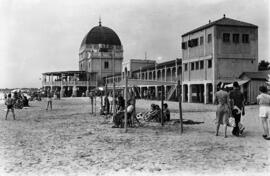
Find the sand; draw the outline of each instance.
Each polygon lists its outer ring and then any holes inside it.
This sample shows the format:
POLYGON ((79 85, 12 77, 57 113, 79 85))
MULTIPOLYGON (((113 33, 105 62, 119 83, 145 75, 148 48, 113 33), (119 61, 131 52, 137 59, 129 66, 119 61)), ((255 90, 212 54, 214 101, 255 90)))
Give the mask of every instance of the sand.
MULTIPOLYGON (((242 137, 235 137, 231 135, 231 128, 228 129, 228 138, 224 139, 222 128, 219 136, 215 136, 215 106, 199 104, 183 104, 183 118, 203 123, 195 125, 184 125, 184 133, 180 136, 179 124, 171 122, 163 127, 157 123, 143 123, 144 127, 130 128, 126 134, 123 129, 111 128, 112 124, 111 120, 98 115, 90 114, 89 98, 66 98, 53 101, 53 111, 45 111, 46 101, 36 102, 30 102, 31 108, 16 111, 17 120, 13 121, 10 113, 8 120, 4 120, 5 113, 4 104, 0 105, 0 162, 0 175, 237 175, 266 175, 270 170, 269 150, 270 142, 263 139, 260 119, 257 117, 258 111, 258 106, 248 106, 243 120, 246 130, 242 137)), ((156 101, 137 100, 137 111, 145 111, 153 103, 161 103, 156 101)), ((179 118, 177 102, 168 102, 174 120, 179 118)))

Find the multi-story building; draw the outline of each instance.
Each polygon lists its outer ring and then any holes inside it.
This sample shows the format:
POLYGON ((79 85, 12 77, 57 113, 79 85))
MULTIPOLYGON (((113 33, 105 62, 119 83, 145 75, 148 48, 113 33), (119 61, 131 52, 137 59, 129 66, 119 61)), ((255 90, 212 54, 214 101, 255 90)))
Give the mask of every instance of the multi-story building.
POLYGON ((230 83, 239 79, 239 76, 244 72, 256 72, 258 64, 258 27, 252 24, 228 18, 224 16, 224 17, 220 19, 197 28, 182 35, 182 88, 183 92, 182 97, 183 102, 197 102, 212 103, 214 99, 214 95, 217 89, 217 85, 219 82, 230 83))
POLYGON ((108 75, 111 75, 115 73, 121 73, 122 68, 123 54, 123 48, 120 40, 116 33, 111 29, 107 27, 101 25, 101 21, 99 21, 99 25, 92 28, 83 39, 80 46, 79 55, 79 71, 72 71, 50 72, 43 73, 42 87, 48 91, 59 91, 62 96, 80 96, 84 93, 87 94, 89 90, 96 87, 100 85, 104 85, 104 79, 102 79, 108 75))
MULTIPOLYGON (((177 83, 181 78, 182 60, 177 58, 178 59, 163 62, 161 63, 157 63, 153 60, 135 60, 133 59, 123 65, 123 68, 127 68, 130 72, 128 76, 128 87, 134 87, 138 97, 143 98, 159 99, 161 94, 161 87, 164 86, 165 99, 170 100, 177 99, 177 83)), ((105 78, 108 88, 112 88, 114 82, 116 83, 116 87, 121 89, 125 86, 125 82, 123 77, 124 73, 116 75, 112 75, 105 78)))

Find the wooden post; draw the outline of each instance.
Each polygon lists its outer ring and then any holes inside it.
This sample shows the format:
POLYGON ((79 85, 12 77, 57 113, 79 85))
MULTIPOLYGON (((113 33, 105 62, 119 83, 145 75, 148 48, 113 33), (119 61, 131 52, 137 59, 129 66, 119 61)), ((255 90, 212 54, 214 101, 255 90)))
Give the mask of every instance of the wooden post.
POLYGON ((162 85, 161 88, 161 125, 164 126, 164 120, 163 111, 164 97, 164 85, 162 85))
POLYGON ((125 132, 127 132, 127 101, 128 95, 127 97, 128 91, 128 78, 127 73, 127 69, 125 66, 125 92, 124 90, 125 94, 125 125, 124 123, 125 132))
POLYGON ((91 97, 91 114, 93 114, 93 105, 94 107, 93 102, 93 97, 91 97))
POLYGON ((100 97, 101 109, 102 113, 104 111, 103 106, 103 98, 102 93, 100 93, 100 97))
POLYGON ((133 89, 131 95, 131 102, 134 107, 131 117, 132 123, 133 128, 135 126, 135 122, 136 110, 136 99, 135 86, 133 86, 133 89))
POLYGON ((178 95, 179 107, 180 121, 180 134, 184 133, 183 132, 183 124, 182 109, 182 104, 181 91, 182 93, 181 89, 180 80, 178 80, 177 85, 178 95))
POLYGON ((95 105, 94 112, 94 116, 96 116, 96 93, 94 93, 94 101, 95 105))

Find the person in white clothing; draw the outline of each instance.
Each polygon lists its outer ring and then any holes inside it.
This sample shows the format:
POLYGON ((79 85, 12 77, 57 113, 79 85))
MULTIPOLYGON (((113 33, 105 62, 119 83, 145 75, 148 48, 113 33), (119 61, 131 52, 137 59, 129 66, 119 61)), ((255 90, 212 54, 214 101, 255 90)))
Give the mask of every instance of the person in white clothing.
POLYGON ((264 129, 264 134, 262 136, 264 139, 269 140, 270 140, 269 131, 269 127, 268 122, 270 115, 270 95, 267 94, 267 87, 265 86, 261 86, 259 89, 261 93, 257 96, 257 102, 259 105, 259 117, 260 117, 262 121, 263 131, 264 129))

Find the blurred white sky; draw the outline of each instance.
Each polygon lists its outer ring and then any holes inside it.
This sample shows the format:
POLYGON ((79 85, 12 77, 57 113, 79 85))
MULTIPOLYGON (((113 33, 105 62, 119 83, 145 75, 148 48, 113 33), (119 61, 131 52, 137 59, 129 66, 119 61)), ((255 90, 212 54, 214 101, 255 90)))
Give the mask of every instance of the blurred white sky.
POLYGON ((78 52, 82 39, 90 29, 98 24, 99 15, 101 16, 102 24, 114 30, 119 36, 124 48, 124 59, 143 59, 146 51, 149 59, 158 59, 159 62, 167 60, 171 60, 181 56, 181 35, 188 31, 212 21, 220 19, 225 13, 227 17, 251 23, 259 26, 259 59, 270 59, 269 36, 270 27, 269 18, 269 2, 265 0, 187 0, 83 0, 0 0, 0 88, 27 87, 41 87, 40 77, 42 72, 69 70, 78 70, 78 52))

